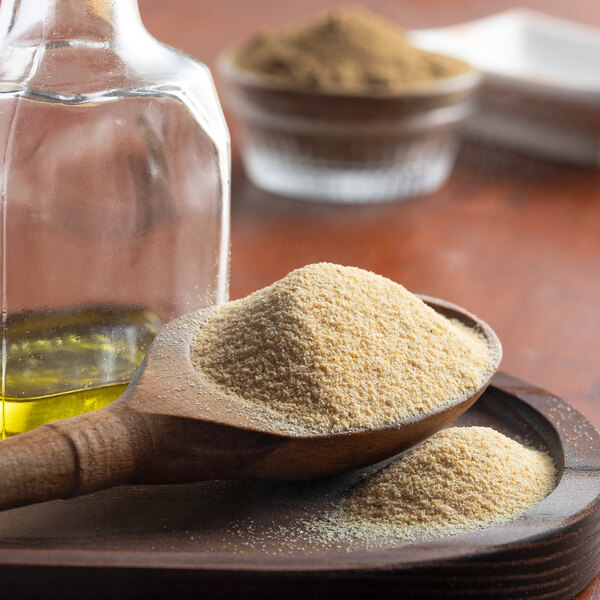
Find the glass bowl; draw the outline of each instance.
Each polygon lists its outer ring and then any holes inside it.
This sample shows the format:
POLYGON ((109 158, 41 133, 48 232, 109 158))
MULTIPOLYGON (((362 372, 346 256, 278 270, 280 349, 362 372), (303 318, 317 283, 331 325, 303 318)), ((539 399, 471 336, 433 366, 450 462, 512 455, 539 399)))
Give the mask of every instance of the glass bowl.
POLYGON ((460 124, 474 112, 481 74, 470 66, 461 74, 418 85, 394 95, 346 95, 297 90, 284 87, 263 76, 237 67, 229 54, 222 54, 218 65, 224 86, 226 103, 239 119, 241 155, 249 179, 258 187, 277 194, 309 200, 348 203, 365 203, 406 198, 435 191, 447 180, 456 157, 460 124))

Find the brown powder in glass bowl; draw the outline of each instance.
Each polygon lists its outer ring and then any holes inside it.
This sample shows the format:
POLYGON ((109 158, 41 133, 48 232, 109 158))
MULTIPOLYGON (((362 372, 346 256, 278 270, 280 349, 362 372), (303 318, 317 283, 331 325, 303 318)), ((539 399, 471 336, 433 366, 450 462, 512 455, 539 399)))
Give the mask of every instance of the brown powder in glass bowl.
POLYGON ((390 22, 363 10, 353 9, 336 11, 302 25, 293 27, 279 34, 259 34, 245 44, 235 53, 234 61, 238 67, 260 74, 285 87, 340 94, 364 93, 389 94, 401 92, 411 86, 457 75, 470 68, 460 60, 424 51, 412 46, 402 30, 390 22))

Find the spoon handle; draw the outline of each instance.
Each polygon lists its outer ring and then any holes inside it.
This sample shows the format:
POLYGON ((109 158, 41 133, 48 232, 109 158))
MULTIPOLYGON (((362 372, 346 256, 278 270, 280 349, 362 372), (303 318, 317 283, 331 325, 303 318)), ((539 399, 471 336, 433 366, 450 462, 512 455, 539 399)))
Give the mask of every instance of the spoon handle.
POLYGON ((144 448, 136 437, 141 432, 139 418, 125 410, 110 406, 101 410, 49 424, 0 442, 0 510, 60 498, 66 498, 125 483, 130 480, 144 448))

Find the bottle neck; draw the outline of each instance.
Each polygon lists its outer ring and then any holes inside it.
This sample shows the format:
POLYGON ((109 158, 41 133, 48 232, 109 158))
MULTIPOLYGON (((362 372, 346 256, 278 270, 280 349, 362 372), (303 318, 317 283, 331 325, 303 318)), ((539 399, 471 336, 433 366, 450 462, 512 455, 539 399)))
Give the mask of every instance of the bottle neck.
POLYGON ((132 36, 145 31, 142 24, 136 0, 3 0, 0 9, 0 41, 24 44, 38 44, 42 42, 79 41, 83 43, 98 43, 109 44, 125 36, 132 36))

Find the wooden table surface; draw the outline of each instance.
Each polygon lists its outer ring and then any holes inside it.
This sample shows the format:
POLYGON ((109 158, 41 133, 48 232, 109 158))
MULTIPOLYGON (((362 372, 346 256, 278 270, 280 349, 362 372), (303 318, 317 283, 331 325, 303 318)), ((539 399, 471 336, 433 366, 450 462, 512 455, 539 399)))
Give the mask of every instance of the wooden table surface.
MULTIPOLYGON (((292 269, 315 261, 328 261, 367 268, 404 284, 408 289, 453 301, 489 321, 501 338, 505 351, 502 369, 551 390, 585 413, 596 425, 600 427, 600 171, 565 166, 494 148, 465 143, 450 181, 437 193, 408 201, 364 207, 330 206, 286 200, 256 190, 246 179, 239 164, 235 124, 226 111, 233 143, 231 298, 237 298, 274 281, 292 269)), ((225 0, 140 0, 140 11, 149 30, 160 39, 195 56, 213 68, 218 52, 265 27, 277 27, 342 3, 332 0, 305 0, 298 2, 225 0)), ((358 2, 411 28, 444 26, 519 5, 526 6, 600 27, 600 4, 596 0, 548 1, 456 0, 365 0, 358 2)), ((577 600, 600 598, 599 577, 577 600)))

